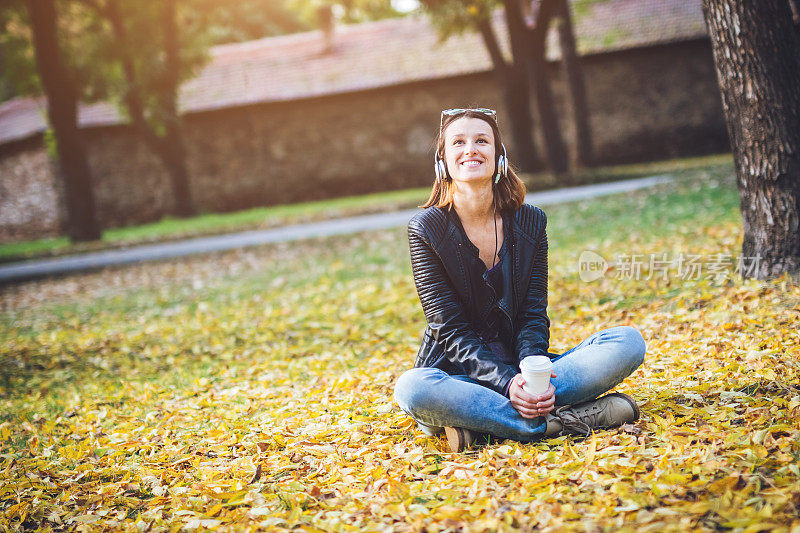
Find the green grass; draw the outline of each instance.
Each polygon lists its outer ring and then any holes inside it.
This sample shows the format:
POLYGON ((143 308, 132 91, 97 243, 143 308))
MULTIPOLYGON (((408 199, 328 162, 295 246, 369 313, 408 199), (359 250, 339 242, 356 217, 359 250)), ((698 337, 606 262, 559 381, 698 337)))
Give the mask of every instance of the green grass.
POLYGON ((56 253, 70 248, 70 240, 66 237, 60 237, 56 238, 49 238, 30 241, 17 242, 0 245, 0 262, 5 261, 13 261, 31 258, 52 253, 56 253))
POLYGON ((253 229, 261 229, 297 223, 414 207, 425 201, 429 192, 428 188, 410 189, 277 206, 262 207, 228 213, 208 213, 185 219, 167 217, 157 222, 127 227, 104 230, 100 242, 70 244, 68 237, 51 238, 0 245, 0 261, 10 261, 45 256, 53 256, 123 246, 253 229))
POLYGON ((159 222, 134 227, 113 229, 104 233, 104 240, 120 242, 143 240, 149 238, 208 232, 220 232, 249 227, 270 227, 291 223, 316 217, 327 218, 357 213, 417 205, 425 200, 429 191, 426 187, 403 190, 293 204, 264 207, 229 213, 211 213, 188 219, 167 218, 159 222))
MULTIPOLYGON (((0 245, 0 263, 36 258, 57 256, 148 243, 255 229, 261 229, 297 223, 322 220, 339 217, 409 208, 419 205, 427 199, 429 189, 425 187, 286 205, 263 207, 228 213, 209 213, 186 219, 167 218, 148 224, 104 230, 101 241, 71 244, 67 237, 52 238, 4 244, 0 245)), ((683 174, 699 170, 713 172, 728 172, 732 166, 730 154, 598 168, 580 171, 571 178, 572 183, 588 184, 660 174, 670 174, 680 178, 683 174)), ((554 177, 544 173, 522 175, 530 191, 552 188, 562 186, 554 177)))
POLYGON ((550 239, 556 248, 570 249, 581 244, 589 244, 625 240, 634 233, 639 239, 646 240, 677 233, 690 235, 707 220, 740 220, 739 201, 732 168, 729 164, 712 165, 673 171, 674 182, 628 195, 623 202, 618 194, 584 201, 546 207, 550 239))

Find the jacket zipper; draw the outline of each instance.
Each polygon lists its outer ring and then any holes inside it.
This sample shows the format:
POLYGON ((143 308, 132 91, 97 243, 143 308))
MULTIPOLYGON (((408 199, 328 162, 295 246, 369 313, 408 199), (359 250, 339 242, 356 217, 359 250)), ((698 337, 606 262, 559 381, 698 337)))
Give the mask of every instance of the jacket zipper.
MULTIPOLYGON (((512 255, 511 260, 511 272, 512 284, 511 282, 512 309, 516 309, 518 310, 516 302, 516 282, 515 275, 516 267, 515 269, 516 262, 515 243, 512 239, 511 246, 511 251, 512 255)), ((511 334, 512 338, 516 335, 513 318, 511 317, 509 313, 504 311, 509 320, 509 323, 511 327, 511 334)))

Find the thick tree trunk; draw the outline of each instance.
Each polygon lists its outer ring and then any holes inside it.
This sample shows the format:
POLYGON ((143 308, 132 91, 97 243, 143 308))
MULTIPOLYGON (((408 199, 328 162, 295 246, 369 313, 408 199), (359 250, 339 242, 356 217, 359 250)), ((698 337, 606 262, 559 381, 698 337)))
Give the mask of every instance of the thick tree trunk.
POLYGON ((535 170, 537 164, 537 160, 533 135, 533 124, 530 105, 530 91, 525 71, 517 66, 509 66, 503 58, 496 36, 493 31, 489 20, 484 19, 478 22, 478 29, 493 63, 496 80, 503 92, 506 109, 509 118, 511 134, 514 142, 514 151, 508 155, 521 171, 528 172, 535 170))
POLYGON ((562 56, 561 61, 563 74, 566 81, 568 107, 570 118, 573 124, 573 140, 570 154, 571 166, 576 167, 588 167, 593 165, 593 158, 592 139, 583 73, 580 58, 577 53, 569 4, 568 0, 559 0, 557 13, 559 18, 558 31, 562 56))
MULTIPOLYGON (((526 27, 522 10, 519 0, 504 0, 504 10, 515 63, 524 66, 532 86, 544 145, 545 158, 548 169, 559 176, 568 170, 567 154, 560 132, 552 94, 546 74, 546 63, 544 55, 544 38, 538 39, 538 35, 526 27)), ((552 0, 544 0, 538 18, 545 27, 543 34, 550 19, 549 14, 542 11, 552 10, 552 0)), ((537 30, 540 23, 537 20, 537 30)))
POLYGON ((786 0, 703 0, 703 8, 712 43, 714 58, 735 162, 744 230, 742 256, 747 263, 742 273, 745 277, 770 278, 786 273, 796 276, 800 275, 800 42, 793 26, 790 8, 786 0))
POLYGON ((90 168, 77 124, 77 113, 78 93, 68 72, 57 39, 57 17, 54 0, 27 0, 27 6, 30 16, 37 67, 42 85, 48 101, 48 117, 55 136, 59 170, 63 182, 67 215, 67 233, 73 241, 97 240, 102 236, 96 216, 94 195, 90 168))

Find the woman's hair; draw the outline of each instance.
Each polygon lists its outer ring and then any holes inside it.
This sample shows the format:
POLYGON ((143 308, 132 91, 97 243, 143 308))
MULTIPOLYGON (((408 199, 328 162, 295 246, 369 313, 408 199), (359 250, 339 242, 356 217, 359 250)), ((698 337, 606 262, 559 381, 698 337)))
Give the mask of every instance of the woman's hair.
MULTIPOLYGON (((515 212, 524 202, 526 190, 524 184, 509 164, 508 171, 505 176, 501 178, 499 183, 495 184, 493 176, 492 183, 495 203, 499 211, 515 212)), ((445 116, 436 141, 436 157, 445 161, 445 131, 452 122, 461 118, 476 118, 487 122, 490 126, 494 135, 495 147, 495 171, 496 173, 498 159, 502 152, 502 141, 499 129, 496 122, 489 116, 479 111, 468 109, 458 114, 445 116)), ((455 184, 448 172, 447 176, 440 180, 435 180, 429 199, 420 207, 425 208, 432 206, 443 208, 452 206, 455 189, 455 184)))

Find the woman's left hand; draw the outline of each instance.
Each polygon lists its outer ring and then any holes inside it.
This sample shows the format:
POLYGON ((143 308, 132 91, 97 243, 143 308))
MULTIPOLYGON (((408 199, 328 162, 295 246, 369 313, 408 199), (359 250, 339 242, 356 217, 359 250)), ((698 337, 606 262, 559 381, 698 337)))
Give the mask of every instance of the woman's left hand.
MULTIPOLYGON (((546 392, 540 395, 531 395, 522 388, 525 383, 522 374, 517 374, 512 379, 509 391, 509 397, 513 406, 525 418, 534 418, 540 416, 544 416, 554 409, 555 398, 555 388, 551 381, 546 392)), ((557 377, 555 373, 551 373, 552 378, 557 377)))

